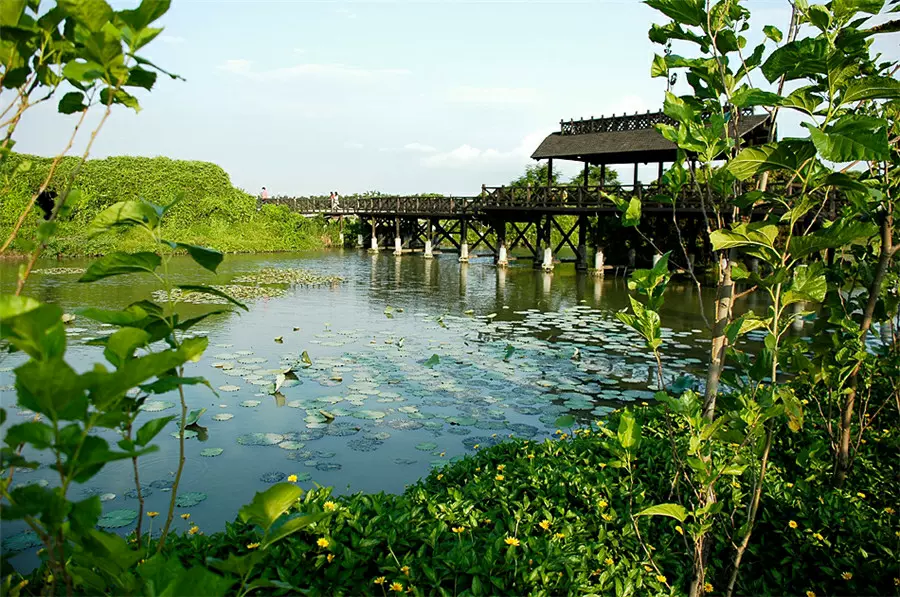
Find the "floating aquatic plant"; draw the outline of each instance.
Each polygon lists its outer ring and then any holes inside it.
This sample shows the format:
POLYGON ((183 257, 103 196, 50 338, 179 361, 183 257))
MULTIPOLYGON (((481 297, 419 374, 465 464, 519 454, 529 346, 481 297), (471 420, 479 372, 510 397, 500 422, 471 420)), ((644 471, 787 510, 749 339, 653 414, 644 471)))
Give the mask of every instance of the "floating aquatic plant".
POLYGON ((98 520, 97 525, 102 528, 118 528, 130 525, 137 520, 138 512, 130 509, 118 509, 107 512, 98 520))

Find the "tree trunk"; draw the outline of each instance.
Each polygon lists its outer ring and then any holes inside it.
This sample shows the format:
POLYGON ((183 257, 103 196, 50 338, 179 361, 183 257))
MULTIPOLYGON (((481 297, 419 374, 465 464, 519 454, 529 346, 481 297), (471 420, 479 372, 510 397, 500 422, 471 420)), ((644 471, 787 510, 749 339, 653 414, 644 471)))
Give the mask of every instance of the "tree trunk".
POLYGON ((725 363, 725 351, 727 347, 727 339, 725 335, 725 330, 731 318, 734 291, 731 270, 731 260, 728 252, 723 251, 719 252, 719 265, 715 319, 711 349, 711 358, 708 370, 704 398, 703 413, 706 420, 713 420, 715 414, 716 400, 720 379, 725 363))

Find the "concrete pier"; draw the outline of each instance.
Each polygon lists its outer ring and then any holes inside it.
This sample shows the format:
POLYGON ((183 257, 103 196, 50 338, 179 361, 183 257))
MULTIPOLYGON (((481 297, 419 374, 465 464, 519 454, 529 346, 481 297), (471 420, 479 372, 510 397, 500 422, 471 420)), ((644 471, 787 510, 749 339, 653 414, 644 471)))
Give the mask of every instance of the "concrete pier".
POLYGON ((430 239, 425 241, 424 256, 425 259, 432 259, 433 257, 432 243, 430 239))

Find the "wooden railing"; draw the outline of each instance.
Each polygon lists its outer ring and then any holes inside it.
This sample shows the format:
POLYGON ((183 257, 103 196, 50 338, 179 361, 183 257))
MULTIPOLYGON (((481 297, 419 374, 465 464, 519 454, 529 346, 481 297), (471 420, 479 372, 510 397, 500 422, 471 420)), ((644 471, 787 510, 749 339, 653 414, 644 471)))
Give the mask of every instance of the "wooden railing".
POLYGON ((308 214, 328 214, 332 215, 353 214, 417 215, 421 216, 436 215, 462 215, 476 212, 478 197, 432 196, 391 196, 389 197, 352 198, 341 198, 334 202, 330 198, 314 199, 279 198, 269 202, 286 205, 297 212, 308 214))
MULTIPOLYGON (((479 207, 486 212, 492 209, 505 209, 577 211, 616 211, 615 203, 610 199, 610 194, 621 198, 638 197, 642 202, 642 207, 646 210, 658 209, 666 207, 671 208, 670 204, 653 200, 661 191, 657 185, 626 185, 616 184, 602 186, 560 185, 549 187, 484 187, 479 207)), ((689 197, 680 199, 678 209, 699 209, 701 205, 699 197, 694 200, 689 197)))
MULTIPOLYGON (((594 118, 564 121, 560 120, 560 131, 562 135, 572 135, 607 132, 614 132, 649 129, 658 123, 676 124, 676 121, 661 112, 639 114, 594 118)), ((741 116, 749 116, 754 114, 753 108, 745 108, 741 110, 741 116)), ((701 118, 708 119, 710 115, 706 114, 701 118)))

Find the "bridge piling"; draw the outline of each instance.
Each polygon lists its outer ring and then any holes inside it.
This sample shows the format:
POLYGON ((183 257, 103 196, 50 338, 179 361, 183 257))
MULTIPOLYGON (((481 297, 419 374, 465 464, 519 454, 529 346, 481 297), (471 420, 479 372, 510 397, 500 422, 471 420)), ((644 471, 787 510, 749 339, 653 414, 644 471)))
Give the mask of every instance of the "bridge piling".
POLYGON ((460 221, 460 234, 459 263, 467 263, 469 259, 468 243, 467 239, 468 235, 468 221, 464 216, 460 221))
POLYGON ((433 218, 427 218, 427 227, 424 254, 425 259, 433 259, 433 249, 434 229, 434 225, 433 218))
POLYGON ((377 253, 379 251, 377 235, 377 228, 376 221, 375 217, 371 217, 371 243, 370 247, 369 252, 373 253, 377 253))
POLYGON ((496 225, 495 231, 498 247, 495 261, 497 266, 501 268, 504 268, 508 266, 508 258, 506 242, 506 220, 500 220, 499 224, 496 225))
MULTIPOLYGON (((534 250, 533 261, 532 267, 537 270, 541 265, 541 261, 543 254, 543 234, 544 234, 541 216, 539 214, 535 223, 536 239, 534 250)), ((549 245, 549 239, 547 241, 549 245)))
POLYGON ((402 256, 402 246, 401 227, 400 218, 396 216, 395 221, 394 256, 402 256))
POLYGON ((576 263, 575 265, 576 271, 583 272, 588 269, 587 258, 587 249, 586 245, 588 221, 587 220, 587 215, 581 214, 578 217, 578 243, 576 253, 576 263))
POLYGON ((605 266, 604 259, 605 261, 604 251, 604 247, 597 247, 595 252, 594 259, 594 268, 593 275, 600 277, 604 277, 605 270, 605 266))
POLYGON ((553 261, 553 252, 551 238, 551 231, 552 215, 548 214, 545 218, 544 225, 544 237, 548 245, 544 248, 543 259, 541 266, 545 272, 552 272, 554 268, 553 261))
POLYGON ((364 246, 364 235, 362 234, 358 234, 357 237, 357 248, 363 248, 364 246))

